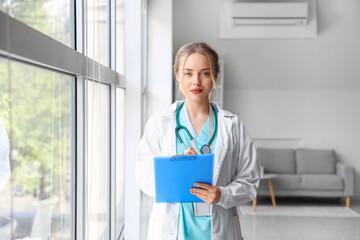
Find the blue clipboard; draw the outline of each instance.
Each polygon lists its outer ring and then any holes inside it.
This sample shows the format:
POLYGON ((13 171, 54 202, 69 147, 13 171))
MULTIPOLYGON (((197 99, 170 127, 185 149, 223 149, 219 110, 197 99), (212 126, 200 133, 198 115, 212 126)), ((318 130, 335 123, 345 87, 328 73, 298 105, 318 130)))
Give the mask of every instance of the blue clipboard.
POLYGON ((156 202, 176 203, 185 202, 204 202, 200 198, 190 193, 190 188, 195 187, 193 183, 197 182, 210 184, 213 185, 213 176, 214 154, 193 155, 184 155, 164 157, 154 157, 154 165, 156 202))

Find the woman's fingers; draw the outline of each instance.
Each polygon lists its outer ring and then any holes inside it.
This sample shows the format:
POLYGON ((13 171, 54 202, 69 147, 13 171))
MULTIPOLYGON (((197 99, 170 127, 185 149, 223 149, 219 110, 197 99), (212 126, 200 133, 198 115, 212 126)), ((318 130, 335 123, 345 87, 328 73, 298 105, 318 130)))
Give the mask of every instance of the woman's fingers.
POLYGON ((197 155, 197 152, 191 147, 188 148, 188 149, 184 151, 184 154, 187 155, 197 155))
POLYGON ((215 200, 207 195, 205 194, 197 193, 193 194, 205 202, 209 204, 215 204, 218 202, 215 202, 215 200))
POLYGON ((207 195, 208 193, 208 191, 203 189, 193 188, 191 188, 190 191, 192 194, 202 194, 207 195))
POLYGON ((190 192, 206 202, 210 204, 215 204, 219 202, 221 196, 221 192, 219 188, 219 187, 211 185, 200 183, 196 183, 195 186, 201 187, 203 188, 192 188, 191 187, 190 192))
POLYGON ((200 187, 206 189, 211 189, 212 186, 213 188, 213 186, 208 184, 202 183, 197 183, 193 184, 197 187, 200 187))
POLYGON ((208 202, 208 196, 205 192, 206 190, 197 189, 195 188, 191 188, 190 190, 191 194, 192 194, 198 197, 203 200, 203 201, 208 202))
POLYGON ((206 195, 200 194, 193 194, 202 200, 209 204, 212 204, 211 201, 209 201, 208 197, 206 195))

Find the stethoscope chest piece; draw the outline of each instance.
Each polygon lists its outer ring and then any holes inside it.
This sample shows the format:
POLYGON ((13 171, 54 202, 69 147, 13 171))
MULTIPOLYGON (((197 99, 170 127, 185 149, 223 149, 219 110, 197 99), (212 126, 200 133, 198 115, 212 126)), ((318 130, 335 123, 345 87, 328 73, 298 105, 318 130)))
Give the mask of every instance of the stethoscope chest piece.
POLYGON ((207 144, 206 144, 201 147, 200 152, 203 154, 210 154, 211 150, 209 145, 207 144))

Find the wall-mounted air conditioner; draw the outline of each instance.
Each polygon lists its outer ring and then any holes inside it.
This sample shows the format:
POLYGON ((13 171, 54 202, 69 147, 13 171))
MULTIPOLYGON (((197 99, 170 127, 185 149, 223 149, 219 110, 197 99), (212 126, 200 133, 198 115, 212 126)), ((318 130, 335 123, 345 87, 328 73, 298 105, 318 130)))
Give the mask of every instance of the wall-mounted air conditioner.
POLYGON ((308 20, 309 7, 307 2, 233 2, 232 5, 232 17, 234 25, 300 25, 304 26, 307 24, 308 20))
POLYGON ((222 39, 238 39, 261 38, 312 38, 317 37, 317 0, 218 0, 219 8, 218 7, 219 16, 219 37, 222 39))

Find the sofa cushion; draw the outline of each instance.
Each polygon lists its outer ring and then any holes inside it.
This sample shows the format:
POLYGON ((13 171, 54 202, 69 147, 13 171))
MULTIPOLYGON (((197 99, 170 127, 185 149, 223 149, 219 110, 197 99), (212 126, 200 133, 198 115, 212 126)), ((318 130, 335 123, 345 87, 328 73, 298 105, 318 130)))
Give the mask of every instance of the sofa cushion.
POLYGON ((295 166, 295 151, 292 149, 278 149, 262 148, 258 148, 257 151, 259 158, 260 161, 264 168, 265 173, 273 173, 290 174, 294 174, 296 173, 295 166))
MULTIPOLYGON (((271 180, 274 190, 296 190, 301 189, 301 177, 300 175, 284 174, 277 174, 276 177, 272 178, 271 179, 271 180)), ((264 179, 260 181, 262 181, 268 185, 267 180, 264 179)))
POLYGON ((301 184, 301 188, 305 190, 329 190, 331 191, 344 190, 344 187, 343 178, 337 175, 327 174, 316 175, 310 174, 302 174, 304 175, 300 175, 302 179, 301 184))
POLYGON ((304 149, 296 149, 296 166, 297 174, 335 174, 336 161, 335 156, 335 152, 332 150, 305 149, 304 149))

